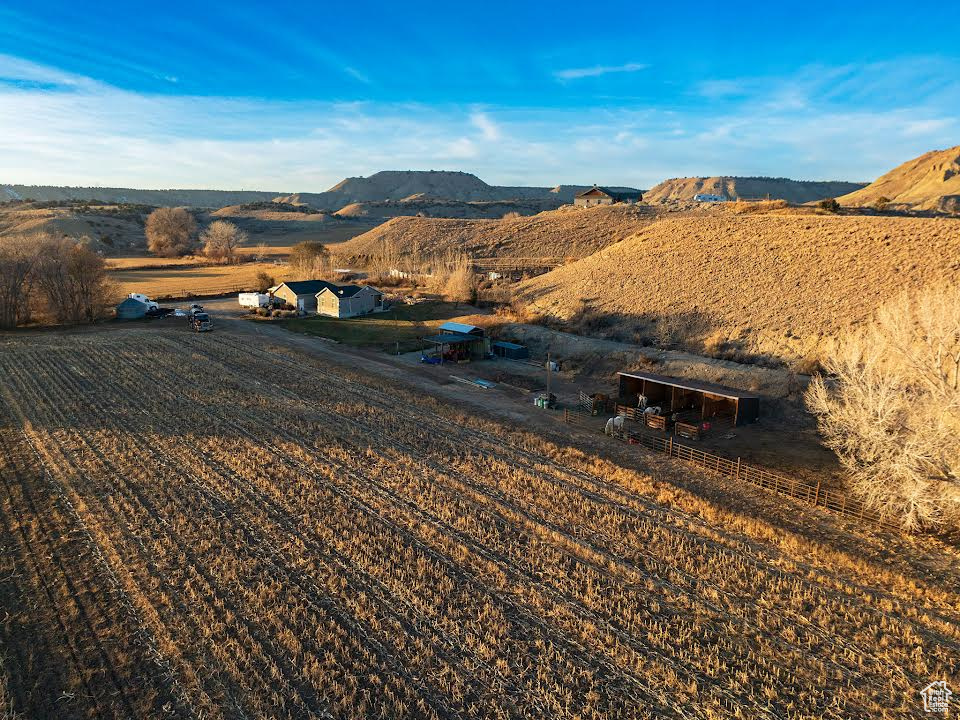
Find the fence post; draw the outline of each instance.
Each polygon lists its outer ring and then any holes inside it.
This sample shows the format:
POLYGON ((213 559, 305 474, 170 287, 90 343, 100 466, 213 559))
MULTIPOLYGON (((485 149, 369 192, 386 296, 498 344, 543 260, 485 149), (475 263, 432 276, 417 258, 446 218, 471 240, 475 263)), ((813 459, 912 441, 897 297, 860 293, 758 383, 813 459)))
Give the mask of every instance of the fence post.
POLYGON ((741 458, 738 456, 736 464, 735 478, 738 482, 740 477, 741 458))
POLYGON ((673 438, 672 434, 669 438, 669 440, 666 450, 667 448, 667 453, 669 457, 672 457, 673 442, 673 438))
POLYGON ((564 421, 565 423, 569 423, 569 409, 564 408, 564 421))
POLYGON ((821 480, 819 479, 816 487, 814 501, 813 503, 815 507, 818 505, 819 496, 820 492, 821 480))

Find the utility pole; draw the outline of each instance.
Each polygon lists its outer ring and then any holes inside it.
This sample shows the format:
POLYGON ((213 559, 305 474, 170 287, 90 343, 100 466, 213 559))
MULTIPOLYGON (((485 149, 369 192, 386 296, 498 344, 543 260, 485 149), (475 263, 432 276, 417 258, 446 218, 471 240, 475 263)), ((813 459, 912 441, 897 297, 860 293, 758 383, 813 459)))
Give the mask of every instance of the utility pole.
POLYGON ((552 367, 550 357, 550 353, 548 350, 547 355, 547 360, 546 365, 547 375, 546 390, 549 403, 549 397, 551 390, 551 371, 552 367))

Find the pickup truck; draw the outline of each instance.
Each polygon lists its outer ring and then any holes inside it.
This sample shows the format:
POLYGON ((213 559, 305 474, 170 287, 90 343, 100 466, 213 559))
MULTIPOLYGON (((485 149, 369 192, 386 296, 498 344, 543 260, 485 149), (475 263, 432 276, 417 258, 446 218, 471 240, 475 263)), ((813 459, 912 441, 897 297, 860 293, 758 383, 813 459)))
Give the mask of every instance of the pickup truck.
POLYGON ((205 312, 195 312, 190 315, 188 319, 191 327, 196 332, 212 331, 212 321, 209 315, 205 312))

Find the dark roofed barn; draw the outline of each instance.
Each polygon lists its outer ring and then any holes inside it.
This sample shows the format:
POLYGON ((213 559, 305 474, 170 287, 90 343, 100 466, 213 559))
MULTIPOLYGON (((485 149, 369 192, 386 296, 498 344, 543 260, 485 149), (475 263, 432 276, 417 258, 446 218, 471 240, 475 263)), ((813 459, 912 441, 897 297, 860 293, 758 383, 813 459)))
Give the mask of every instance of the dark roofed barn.
POLYGON ((733 425, 742 425, 757 421, 759 414, 759 396, 748 392, 713 383, 642 372, 627 373, 619 372, 619 394, 621 404, 628 399, 636 406, 636 396, 644 395, 649 406, 659 406, 664 414, 678 413, 695 422, 714 419, 721 420, 731 420, 733 425))

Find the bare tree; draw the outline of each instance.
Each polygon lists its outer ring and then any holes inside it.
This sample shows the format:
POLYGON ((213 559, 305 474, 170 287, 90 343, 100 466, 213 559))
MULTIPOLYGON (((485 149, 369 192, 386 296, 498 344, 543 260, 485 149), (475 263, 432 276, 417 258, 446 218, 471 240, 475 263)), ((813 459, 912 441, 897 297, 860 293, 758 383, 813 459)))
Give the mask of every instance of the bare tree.
POLYGON ((292 273, 299 279, 315 279, 330 272, 330 252, 323 243, 316 241, 304 241, 293 246, 288 259, 288 264, 292 273))
POLYGON ((194 238, 196 231, 196 222, 193 216, 186 210, 182 208, 157 208, 147 218, 145 230, 149 250, 160 257, 176 257, 190 253, 194 247, 194 238))
POLYGON ((48 238, 37 246, 36 284, 46 300, 50 314, 57 322, 70 323, 93 322, 104 314, 106 307, 110 305, 118 293, 108 280, 104 259, 91 249, 90 238, 84 237, 79 240, 64 238, 58 239, 48 238))
POLYGON ((203 252, 206 257, 222 262, 231 263, 236 260, 236 252, 238 248, 246 243, 248 239, 248 234, 229 221, 217 220, 209 225, 199 237, 204 247, 203 252))
POLYGON ((30 312, 30 291, 33 279, 36 260, 35 245, 35 238, 23 235, 0 237, 0 328, 12 328, 29 320, 30 312))
POLYGON ((852 491, 885 516, 898 518, 906 529, 930 528, 960 522, 960 288, 934 289, 913 297, 905 296, 880 310, 871 326, 844 339, 823 365, 830 377, 817 376, 807 391, 808 406, 818 415, 821 433, 847 469, 852 491))

